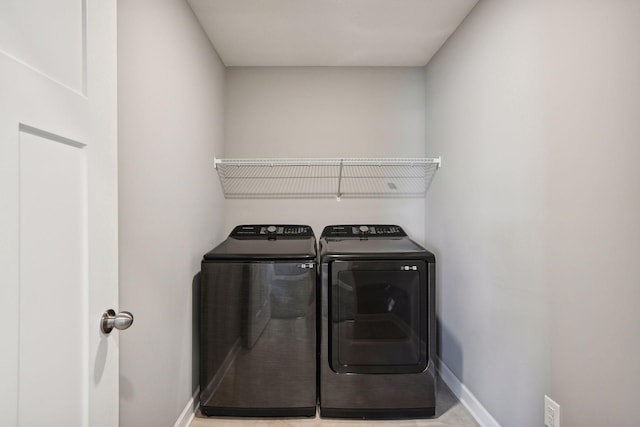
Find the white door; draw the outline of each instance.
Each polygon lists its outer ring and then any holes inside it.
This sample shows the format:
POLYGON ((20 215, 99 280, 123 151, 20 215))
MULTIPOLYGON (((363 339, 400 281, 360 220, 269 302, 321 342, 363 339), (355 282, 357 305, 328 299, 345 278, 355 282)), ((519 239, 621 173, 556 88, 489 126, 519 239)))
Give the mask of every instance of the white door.
POLYGON ((1 315, 0 380, 0 426, 71 426, 113 427, 118 425, 118 332, 106 336, 99 331, 100 316, 108 308, 117 308, 117 221, 116 0, 0 0, 0 311, 1 315))

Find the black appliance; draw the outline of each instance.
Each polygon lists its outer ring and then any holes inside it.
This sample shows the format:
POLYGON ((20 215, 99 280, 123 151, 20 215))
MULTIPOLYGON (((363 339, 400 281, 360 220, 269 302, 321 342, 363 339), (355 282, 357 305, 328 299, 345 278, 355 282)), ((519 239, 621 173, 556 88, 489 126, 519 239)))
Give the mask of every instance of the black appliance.
POLYGON ((409 238, 402 228, 396 225, 332 225, 325 228, 320 239, 320 285, 319 294, 321 311, 320 328, 320 415, 324 417, 385 419, 426 417, 435 415, 436 402, 435 347, 436 343, 435 306, 435 256, 409 238))
POLYGON ((304 225, 242 225, 236 227, 225 241, 204 256, 201 272, 200 311, 200 363, 201 411, 204 415, 237 416, 316 416, 316 241, 311 227, 304 225))

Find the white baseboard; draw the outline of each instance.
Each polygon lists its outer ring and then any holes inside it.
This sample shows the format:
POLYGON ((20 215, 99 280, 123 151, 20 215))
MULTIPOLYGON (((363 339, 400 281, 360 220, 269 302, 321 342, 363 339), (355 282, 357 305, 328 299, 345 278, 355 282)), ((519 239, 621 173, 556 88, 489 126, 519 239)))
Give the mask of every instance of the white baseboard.
POLYGON ((455 375, 442 361, 438 359, 438 371, 441 378, 459 400, 471 414, 481 427, 501 427, 500 425, 471 392, 455 375))
POLYGON ((200 391, 198 387, 193 395, 187 403, 187 404, 175 423, 173 427, 188 427, 191 423, 197 411, 198 407, 198 397, 200 391))

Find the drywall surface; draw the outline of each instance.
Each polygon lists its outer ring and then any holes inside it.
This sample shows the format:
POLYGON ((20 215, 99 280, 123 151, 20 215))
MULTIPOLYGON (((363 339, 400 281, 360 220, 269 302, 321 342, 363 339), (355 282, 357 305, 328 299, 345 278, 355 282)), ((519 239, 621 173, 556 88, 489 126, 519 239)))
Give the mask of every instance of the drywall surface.
POLYGON ((426 230, 439 256, 439 313, 441 325, 441 358, 503 426, 543 426, 543 394, 547 394, 561 405, 561 426, 640 426, 639 400, 640 318, 640 268, 636 258, 640 252, 640 174, 636 164, 640 154, 640 102, 640 52, 635 48, 639 35, 640 4, 622 0, 606 2, 498 1, 481 1, 426 68, 426 138, 428 151, 441 152, 444 165, 427 198, 426 230))
POLYGON ((223 139, 223 117, 224 68, 186 3, 179 0, 118 1, 119 143, 120 289, 120 309, 131 311, 135 317, 133 327, 121 333, 121 381, 120 426, 170 426, 175 423, 197 386, 197 362, 192 358, 197 344, 194 340, 192 298, 193 278, 199 270, 202 254, 223 239, 223 200, 213 165, 213 155, 221 150, 223 139))
POLYGON ((548 384, 548 268, 546 212, 548 184, 547 162, 548 136, 542 112, 543 92, 540 14, 533 2, 488 1, 479 3, 426 68, 426 150, 441 153, 443 166, 427 197, 426 233, 438 256, 438 311, 440 326, 440 358, 480 401, 502 426, 535 427, 543 426, 542 397, 548 384))
POLYGON ((575 1, 551 2, 547 10, 548 89, 551 136, 549 141, 550 221, 548 252, 550 257, 551 321, 551 397, 561 405, 561 426, 640 426, 640 308, 640 222, 640 51, 640 2, 620 0, 589 2, 575 1))
MULTIPOLYGON (((225 113, 225 151, 217 157, 233 158, 314 157, 328 158, 347 157, 421 157, 435 155, 424 151, 424 77, 422 68, 336 68, 318 67, 280 68, 260 67, 254 68, 232 67, 227 70, 225 113)), ((318 235, 324 225, 339 223, 396 223, 402 225, 417 240, 424 241, 424 200, 419 198, 409 199, 344 199, 339 202, 333 199, 226 200, 226 228, 229 232, 233 226, 242 223, 300 223, 312 225, 318 235)))

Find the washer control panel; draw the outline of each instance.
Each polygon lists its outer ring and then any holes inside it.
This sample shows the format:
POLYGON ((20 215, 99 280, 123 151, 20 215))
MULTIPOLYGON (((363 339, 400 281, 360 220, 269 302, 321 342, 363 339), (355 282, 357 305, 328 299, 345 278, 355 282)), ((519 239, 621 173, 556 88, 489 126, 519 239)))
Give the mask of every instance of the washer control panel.
POLYGON ((334 225, 325 227, 321 237, 333 237, 331 238, 348 237, 406 237, 407 235, 401 227, 397 225, 334 225))
POLYGON ((263 225, 242 225, 236 226, 229 236, 231 237, 245 239, 253 239, 276 238, 286 237, 293 238, 300 238, 313 237, 313 232, 310 226, 306 225, 278 225, 267 224, 263 225))

